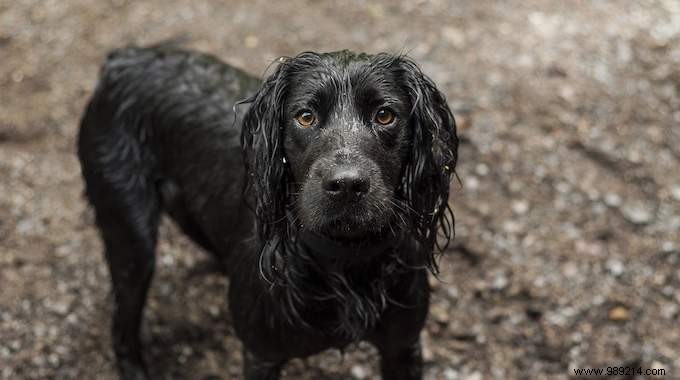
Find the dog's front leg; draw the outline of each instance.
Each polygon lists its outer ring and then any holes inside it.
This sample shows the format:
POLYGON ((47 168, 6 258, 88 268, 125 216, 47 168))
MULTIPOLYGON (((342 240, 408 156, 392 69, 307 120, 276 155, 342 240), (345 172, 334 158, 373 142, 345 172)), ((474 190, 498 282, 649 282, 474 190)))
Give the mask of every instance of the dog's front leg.
POLYGON ((244 369, 244 376, 245 380, 275 380, 279 379, 281 370, 285 363, 285 360, 273 361, 260 358, 245 348, 243 349, 244 369))
POLYGON ((385 347, 379 348, 380 354, 380 363, 382 380, 418 380, 422 379, 423 363, 420 339, 414 343, 410 345, 401 347, 385 347))

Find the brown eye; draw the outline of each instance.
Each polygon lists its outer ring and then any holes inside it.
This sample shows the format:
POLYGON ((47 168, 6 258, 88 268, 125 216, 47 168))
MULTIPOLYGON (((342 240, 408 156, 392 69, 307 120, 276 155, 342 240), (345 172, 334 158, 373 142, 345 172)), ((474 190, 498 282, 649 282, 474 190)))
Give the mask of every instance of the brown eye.
POLYGON ((394 121, 395 117, 394 113, 389 109, 387 108, 380 108, 376 114, 375 117, 375 122, 382 125, 388 125, 390 124, 394 121))
POLYGON ((315 123, 316 119, 313 113, 307 110, 299 112, 295 118, 299 125, 304 128, 307 128, 311 126, 315 123))

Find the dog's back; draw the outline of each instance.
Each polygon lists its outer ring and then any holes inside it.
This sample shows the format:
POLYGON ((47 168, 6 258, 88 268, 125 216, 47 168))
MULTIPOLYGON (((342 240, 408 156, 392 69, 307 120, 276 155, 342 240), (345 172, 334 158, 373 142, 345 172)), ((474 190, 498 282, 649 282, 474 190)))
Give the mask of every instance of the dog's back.
POLYGON ((162 211, 167 212, 193 240, 212 252, 224 251, 215 248, 227 246, 230 238, 240 228, 246 231, 252 230, 252 216, 245 211, 241 196, 244 176, 240 143, 240 117, 234 114, 234 104, 258 90, 260 82, 211 56, 178 50, 170 46, 157 46, 149 48, 123 48, 111 53, 101 71, 99 83, 82 120, 78 141, 78 153, 86 186, 86 195, 95 210, 97 223, 102 237, 112 279, 117 308, 114 314, 113 339, 121 370, 125 379, 144 371, 138 348, 139 322, 147 290, 153 271, 158 224, 162 211))
POLYGON ((129 47, 113 51, 102 68, 98 85, 82 120, 78 143, 78 152, 86 185, 86 193, 97 211, 98 222, 104 209, 120 212, 146 236, 153 228, 161 208, 168 212, 194 240, 210 250, 219 242, 210 242, 199 223, 188 216, 215 213, 215 201, 225 208, 220 210, 233 217, 239 208, 243 177, 242 157, 239 143, 240 117, 234 114, 234 103, 251 95, 259 88, 260 81, 208 55, 180 50, 166 44, 147 48, 129 47))

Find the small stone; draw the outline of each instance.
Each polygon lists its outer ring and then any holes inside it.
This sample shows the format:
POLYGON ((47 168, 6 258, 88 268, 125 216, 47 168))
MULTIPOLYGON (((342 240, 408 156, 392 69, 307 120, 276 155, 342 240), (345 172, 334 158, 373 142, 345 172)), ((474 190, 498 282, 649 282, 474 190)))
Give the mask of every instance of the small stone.
POLYGON ((505 289, 508 285, 509 284, 509 280, 507 276, 502 273, 495 276, 494 277, 492 281, 492 288, 496 290, 501 290, 505 289))
POLYGON ((66 318, 67 323, 74 325, 78 323, 78 317, 76 314, 72 313, 73 314, 69 314, 66 318))
POLYGON ((466 42, 466 38, 462 30, 460 29, 449 26, 445 26, 441 31, 442 37, 450 43, 456 48, 460 48, 464 47, 466 42))
POLYGON ((163 266, 169 267, 174 265, 175 261, 173 256, 169 254, 164 254, 166 255, 162 255, 160 261, 163 266))
POLYGON ((444 324, 448 324, 450 320, 449 314, 447 310, 439 304, 433 304, 430 310, 430 312, 434 320, 440 323, 444 324))
POLYGON ((257 37, 253 35, 249 35, 245 37, 244 42, 245 47, 249 48, 250 49, 257 47, 259 43, 258 37, 257 37))
POLYGON ((482 163, 480 163, 476 165, 475 169, 476 173, 480 176, 486 176, 488 173, 489 175, 489 168, 486 164, 482 163))
POLYGON ((364 379, 367 377, 367 373, 363 366, 357 365, 353 365, 355 366, 352 366, 350 371, 352 375, 355 379, 364 379))
POLYGON ((571 185, 568 183, 563 181, 556 183, 555 187, 557 191, 563 194, 565 194, 571 191, 571 185))
POLYGON ((65 302, 57 302, 52 304, 52 308, 58 315, 63 316, 67 315, 70 308, 69 304, 65 302))
POLYGON ((629 312, 625 307, 621 306, 617 306, 609 310, 608 317, 608 318, 613 321, 627 321, 630 317, 629 312))
POLYGON ((664 286, 661 290, 661 292, 664 296, 669 297, 673 297, 675 291, 674 287, 670 286, 664 286))
POLYGON ((431 341, 430 336, 426 329, 421 334, 421 341, 423 361, 427 363, 432 363, 434 360, 434 354, 431 348, 431 341))
POLYGON ((474 176, 469 176, 465 179, 464 184, 464 188, 474 191, 476 191, 479 187, 479 180, 474 176))
POLYGON ((42 232, 42 227, 39 221, 32 219, 23 219, 17 223, 16 230, 18 234, 24 236, 33 234, 37 234, 42 232))
POLYGON ((24 78, 24 74, 22 71, 18 70, 11 73, 11 79, 16 83, 20 83, 24 78))
POLYGON ((523 215, 524 214, 529 210, 529 202, 525 200, 519 200, 512 203, 512 208, 513 212, 519 215, 523 215))
POLYGON ((62 257, 66 257, 71 252, 71 248, 69 245, 65 244, 64 245, 60 245, 60 246, 56 248, 55 252, 57 256, 62 257))
POLYGON ((19 351, 22 347, 22 342, 19 340, 12 340, 9 345, 11 349, 15 351, 19 351))
POLYGON ((52 353, 48 355, 48 360, 51 365, 55 367, 58 366, 60 361, 58 355, 52 353))
POLYGON ((382 5, 378 4, 368 4, 367 8, 368 12, 373 18, 380 19, 384 18, 385 14, 385 10, 382 5))
POLYGON ((502 227, 504 231, 505 232, 509 234, 514 234, 518 233, 522 231, 522 225, 519 223, 513 220, 507 220, 503 223, 502 227))
POLYGON ((661 315, 666 319, 672 320, 678 315, 679 309, 678 305, 674 303, 669 303, 665 305, 664 305, 661 310, 661 315))
POLYGON ((653 212, 649 208, 644 206, 640 204, 634 204, 632 205, 627 205, 622 208, 622 213, 625 218, 632 223, 638 225, 642 225, 649 224, 653 220, 654 216, 653 212))
POLYGON ((614 259, 608 259, 606 263, 606 267, 609 272, 615 276, 619 276, 623 273, 625 268, 623 263, 621 261, 614 259))
POLYGON ((574 263, 570 262, 568 262, 563 266, 562 271, 562 273, 565 277, 570 278, 574 277, 574 276, 578 275, 579 271, 579 267, 574 263))
POLYGON ((613 193, 607 193, 604 198, 604 201, 607 206, 614 207, 618 207, 621 205, 622 201, 621 197, 617 194, 613 193))
POLYGON ((451 368, 446 368, 443 372, 444 378, 447 380, 456 380, 460 378, 459 373, 459 372, 451 368))
POLYGON ((667 372, 665 367, 663 363, 660 362, 655 360, 655 361, 652 362, 650 366, 652 370, 653 369, 659 370, 662 369, 666 372, 667 372))
POLYGON ((457 300, 460 296, 459 290, 456 287, 450 286, 446 288, 446 292, 448 296, 451 300, 457 300))
POLYGON ((676 185, 672 187, 671 191, 671 195, 674 200, 679 201, 680 201, 680 185, 676 185))
POLYGON ((674 243, 670 241, 667 241, 663 243, 662 247, 662 251, 665 253, 669 253, 674 251, 675 249, 675 245, 674 243))
POLYGON ((462 379, 466 380, 482 380, 483 378, 482 373, 478 371, 475 371, 467 375, 462 379))

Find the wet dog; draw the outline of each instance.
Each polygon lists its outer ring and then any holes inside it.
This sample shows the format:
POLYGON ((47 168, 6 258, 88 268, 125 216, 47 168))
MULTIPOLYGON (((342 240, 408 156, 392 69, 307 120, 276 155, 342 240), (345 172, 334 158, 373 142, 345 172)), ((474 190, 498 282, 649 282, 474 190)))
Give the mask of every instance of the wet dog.
POLYGON ((281 59, 272 74, 261 81, 209 55, 183 50, 167 44, 144 48, 130 47, 112 51, 101 71, 99 83, 83 117, 77 146, 88 199, 94 209, 112 281, 115 304, 112 327, 113 345, 122 379, 148 379, 139 337, 142 312, 152 276, 159 218, 165 211, 191 239, 213 254, 230 279, 229 303, 237 335, 243 342, 245 379, 276 379, 287 360, 365 340, 375 344, 380 354, 383 379, 421 379, 422 363, 419 336, 427 315, 429 292, 427 272, 437 272, 436 255, 451 238, 454 218, 448 205, 449 184, 456 165, 458 143, 454 119, 443 95, 413 61, 403 55, 367 55, 344 51, 320 54, 309 52, 281 59))

